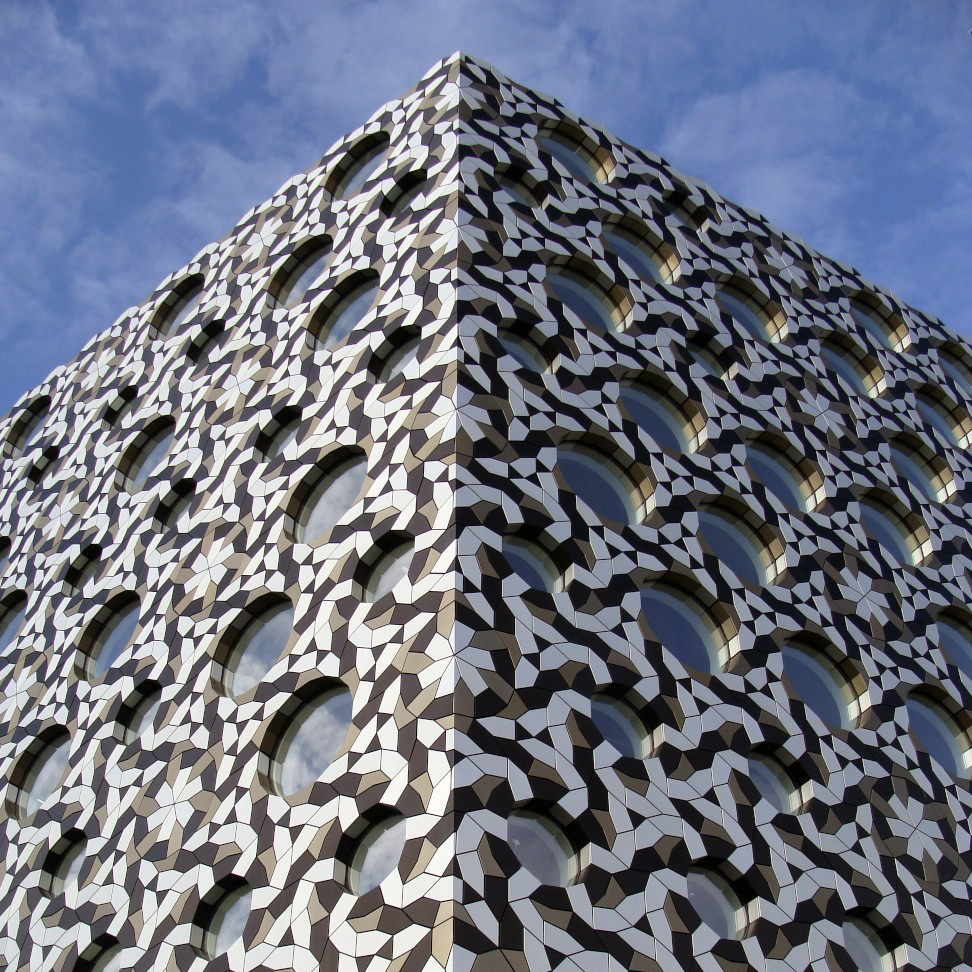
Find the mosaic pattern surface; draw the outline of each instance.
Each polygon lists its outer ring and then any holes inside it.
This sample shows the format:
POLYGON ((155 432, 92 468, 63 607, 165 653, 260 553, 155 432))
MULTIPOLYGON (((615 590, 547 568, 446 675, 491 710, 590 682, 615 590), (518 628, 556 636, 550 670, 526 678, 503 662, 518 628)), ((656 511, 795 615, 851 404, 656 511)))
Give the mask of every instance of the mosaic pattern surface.
POLYGON ((173 969, 513 972, 958 969, 972 964, 970 513, 972 350, 941 324, 682 174, 473 59, 454 54, 197 256, 21 401, 0 426, 0 969, 173 969))

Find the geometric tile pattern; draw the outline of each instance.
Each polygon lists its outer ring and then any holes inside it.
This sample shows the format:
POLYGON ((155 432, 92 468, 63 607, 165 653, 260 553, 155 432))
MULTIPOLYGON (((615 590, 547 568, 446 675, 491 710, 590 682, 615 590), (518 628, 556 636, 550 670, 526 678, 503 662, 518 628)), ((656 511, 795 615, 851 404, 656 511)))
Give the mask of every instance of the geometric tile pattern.
POLYGON ((972 793, 965 775, 972 673, 944 643, 945 619, 966 624, 972 571, 969 347, 941 324, 670 167, 467 56, 454 54, 251 213, 28 394, 2 423, 0 607, 0 969, 244 969, 547 972, 854 969, 862 962, 848 930, 852 918, 869 927, 888 968, 954 969, 972 963, 972 793), (302 701, 341 684, 352 694, 351 721, 335 756, 307 789, 286 796, 267 774, 302 701), (293 606, 293 633, 255 687, 233 697, 220 684, 220 661, 269 593, 293 606), (661 583, 690 594, 717 624, 720 660, 709 673, 690 666, 652 620, 641 593, 661 583), (300 503, 339 450, 366 457, 366 483, 321 544, 300 542, 300 503), (784 646, 811 641, 844 678, 848 727, 824 722, 784 671, 784 646), (598 454, 605 475, 622 470, 636 506, 627 524, 601 514, 557 458, 573 447, 598 454), (576 862, 571 880, 544 881, 519 852, 510 827, 524 808, 546 820, 576 862), (699 514, 720 508, 761 543, 766 583, 752 583, 725 562, 699 514), (391 872, 372 889, 349 891, 368 828, 393 812, 406 818, 391 872), (631 381, 659 390, 690 429, 690 447, 672 450, 634 417, 623 396, 631 381), (764 485, 752 462, 752 443, 767 443, 807 473, 808 510, 795 511, 764 485), (960 766, 951 773, 918 742, 909 697, 927 698, 950 717, 960 766), (253 891, 243 930, 223 952, 204 944, 205 909, 237 884, 253 891), (687 881, 698 870, 720 875, 745 917, 732 935, 717 934, 687 881), (650 738, 634 757, 611 743, 594 717, 599 698, 623 698, 650 738), (752 774, 751 756, 768 751, 799 785, 800 800, 781 812, 752 774), (137 629, 102 675, 91 668, 122 599, 137 597, 137 629), (311 241, 327 239, 327 264, 296 302, 279 289, 311 241), (544 553, 559 581, 532 585, 504 549, 513 537, 544 553), (554 288, 557 274, 583 282, 612 320, 598 327, 554 288), (656 280, 604 241, 621 227, 654 253, 656 280), (378 295, 346 336, 333 331, 333 316, 370 280, 378 295), (36 808, 25 804, 55 743, 68 761, 36 808), (883 510, 908 544, 906 563, 891 555, 867 509, 883 510), (378 566, 405 544, 408 575, 375 596, 378 566), (162 419, 173 424, 163 459, 131 488, 162 419), (123 730, 148 685, 160 704, 134 734, 123 730), (757 335, 719 294, 736 293, 766 330, 757 335), (80 863, 69 877, 55 865, 64 846, 81 843, 80 863), (379 162, 353 193, 346 182, 373 152, 379 162), (266 444, 286 421, 294 432, 276 454, 266 444), (905 447, 920 472, 894 458, 905 447))

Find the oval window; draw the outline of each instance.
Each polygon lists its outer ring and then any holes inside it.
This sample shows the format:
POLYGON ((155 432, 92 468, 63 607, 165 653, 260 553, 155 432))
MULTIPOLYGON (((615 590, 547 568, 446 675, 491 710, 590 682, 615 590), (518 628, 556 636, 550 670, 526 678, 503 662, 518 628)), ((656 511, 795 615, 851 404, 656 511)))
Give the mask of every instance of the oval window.
POLYGON ((7 602, 0 611, 0 654, 5 653, 17 637, 24 625, 27 603, 27 596, 22 592, 18 592, 8 598, 7 602))
POLYGON ((860 364, 846 347, 826 340, 821 342, 820 349, 820 355, 827 367, 843 381, 854 392, 865 395, 869 392, 864 371, 860 364))
POLYGON ((326 348, 333 348, 345 340, 356 326, 364 319, 376 301, 379 290, 376 274, 371 273, 355 274, 355 280, 347 286, 319 329, 318 338, 326 348))
POLYGON ((779 812, 788 813, 793 811, 796 800, 796 786, 784 766, 776 759, 768 754, 754 753, 748 759, 748 775, 758 794, 779 812))
POLYGON ((195 276, 182 283, 164 303, 156 326, 159 336, 163 337, 170 333, 179 332, 196 311, 204 296, 203 277, 195 276))
POLYGON ((784 505, 792 509, 804 512, 808 511, 808 503, 804 489, 805 479, 795 463, 784 453, 768 445, 761 443, 753 443, 746 446, 746 459, 755 478, 784 505))
POLYGON ((738 938, 743 928, 743 910, 738 897, 724 877, 718 873, 708 868, 692 868, 686 876, 687 894, 689 902, 702 922, 710 928, 721 939, 738 938))
POLYGON ((915 560, 909 540, 910 532, 899 515, 879 500, 864 498, 860 500, 860 519, 866 533, 882 547, 884 551, 903 563, 914 564, 915 560))
POLYGON ((887 323, 875 310, 859 301, 850 301, 850 313, 855 322, 873 338, 880 345, 889 349, 893 347, 891 331, 887 323))
POLYGON ((315 546, 325 542, 331 530, 355 503, 363 488, 367 474, 367 461, 362 455, 344 453, 328 471, 315 474, 320 477, 305 499, 296 517, 296 539, 300 542, 315 546))
POLYGON ((972 633, 967 625, 958 619, 949 617, 938 617, 937 628, 942 646, 949 658, 963 674, 972 680, 972 633))
POLYGON ((404 373, 411 363, 417 360, 420 347, 420 339, 416 336, 402 343, 393 349, 383 363, 380 374, 380 380, 388 382, 404 373))
POLYGON ((589 154, 575 140, 560 132, 553 132, 537 136, 537 144, 563 167, 570 175, 583 181, 590 181, 595 178, 596 174, 590 160, 589 154))
POLYGON ((398 865, 406 835, 406 817, 396 814, 375 823, 362 835, 355 852, 349 876, 349 889, 354 893, 360 895, 376 887, 395 870, 398 865))
POLYGON ((208 957, 214 958, 225 953, 238 941, 242 939, 252 906, 252 889, 245 883, 226 892, 214 905, 204 928, 204 951, 208 957))
POLYGON ((367 137, 364 145, 352 148, 349 161, 339 181, 332 192, 335 198, 348 199, 360 192, 365 184, 384 162, 389 146, 389 140, 387 136, 382 135, 377 138, 367 137))
POLYGON ((612 696, 600 693, 593 696, 591 702, 591 718, 603 738, 609 743, 623 756, 628 757, 643 758, 647 747, 648 732, 643 721, 633 708, 625 702, 612 696))
POLYGON ((123 465, 126 487, 132 492, 140 490, 168 452, 174 435, 174 423, 170 420, 162 423, 142 441, 138 443, 123 465))
POLYGON ((407 576, 414 549, 414 541, 408 538, 382 555, 371 571, 365 587, 365 596, 367 600, 376 601, 393 590, 407 576))
POLYGON ((710 508, 698 512, 700 534, 706 543, 721 562, 743 580, 755 586, 766 584, 768 577, 761 553, 766 547, 741 518, 725 510, 710 508))
POLYGON ((889 446, 892 464, 901 477, 907 481, 921 496, 930 501, 936 501, 940 498, 938 489, 935 484, 936 475, 927 460, 916 450, 900 441, 894 441, 889 446))
POLYGON ((782 646, 784 672, 790 684, 800 700, 828 725, 846 729, 851 728, 851 712, 848 702, 855 694, 846 679, 825 653, 808 645, 790 642, 782 646))
POLYGON ((106 614, 94 621, 94 633, 90 636, 90 647, 86 653, 88 657, 85 674, 89 677, 99 678, 105 674, 132 642, 139 621, 140 603, 137 598, 128 598, 108 606, 106 614))
POLYGON ((68 767, 71 738, 65 731, 42 742, 38 741, 28 749, 18 762, 11 780, 16 782, 13 788, 15 795, 11 810, 13 816, 23 819, 32 816, 40 807, 59 787, 68 767))
POLYGON ((340 686, 329 688, 303 704, 294 714, 280 740, 274 762, 274 774, 277 792, 282 796, 292 796, 304 790, 321 777, 333 761, 343 744, 351 725, 352 709, 352 696, 348 689, 340 686))
POLYGON ((642 430, 646 432, 657 444, 673 452, 680 453, 689 450, 690 444, 686 429, 688 422, 676 405, 662 392, 651 389, 627 385, 622 387, 620 394, 621 404, 642 430))
POLYGON ((307 293, 322 277, 331 257, 330 240, 325 237, 308 243, 299 249, 296 263, 286 275, 277 292, 277 301, 287 307, 292 307, 303 301, 307 293))
POLYGON ((261 681, 284 652, 294 627, 294 609, 289 600, 272 604, 256 613, 243 630, 230 652, 224 667, 223 688, 228 695, 238 696, 248 691, 261 681))
POLYGON ((564 887, 574 883, 578 875, 577 854, 567 836, 557 824, 547 816, 528 810, 516 810, 508 818, 508 841, 521 866, 531 873, 541 884, 564 887))
POLYGON ((503 554, 512 569, 527 585, 530 589, 551 592, 562 590, 562 576, 547 553, 537 544, 520 537, 511 536, 503 540, 503 554))
POLYGON ((548 369, 549 363, 537 345, 528 338, 516 333, 509 328, 503 328, 498 332, 497 337, 503 351, 513 359, 520 368, 533 372, 542 373, 548 369))
POLYGON ((702 672, 713 673, 721 668, 717 638, 717 627, 708 611, 692 596, 676 588, 660 585, 642 589, 641 594, 641 607, 649 626, 662 645, 683 664, 702 672))
POLYGON ((597 331, 613 331, 617 329, 619 312, 599 285, 593 280, 573 271, 562 270, 548 272, 546 280, 547 289, 566 309, 570 311, 585 325, 597 331))
POLYGON ((957 776, 967 776, 967 748, 961 741, 963 734, 952 718, 941 705, 919 692, 912 691, 907 697, 906 704, 912 735, 928 755, 951 774, 957 776))
POLYGON ((619 257, 642 278, 658 283, 662 283, 662 274, 656 258, 634 234, 621 228, 605 231, 602 235, 602 239, 605 245, 619 257))
POLYGON ((562 447, 557 451, 557 466, 570 490, 601 519, 629 524, 635 519, 635 508, 632 499, 633 489, 627 476, 615 462, 606 456, 575 447, 562 447))
POLYGON ((743 292, 731 287, 723 287, 717 290, 715 297, 716 302, 721 311, 726 314, 738 325, 752 337, 764 341, 769 339, 769 332, 763 316, 757 311, 748 297, 743 292))
POLYGON ((875 927, 870 923, 859 917, 855 917, 845 921, 843 928, 844 946, 859 972, 893 972, 894 966, 891 953, 885 945, 875 927))

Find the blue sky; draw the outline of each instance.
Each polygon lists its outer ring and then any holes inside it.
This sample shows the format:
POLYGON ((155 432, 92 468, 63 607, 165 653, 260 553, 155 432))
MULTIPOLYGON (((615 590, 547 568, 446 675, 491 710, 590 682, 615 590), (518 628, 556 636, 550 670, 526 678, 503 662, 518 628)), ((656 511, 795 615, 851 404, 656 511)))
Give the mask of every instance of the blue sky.
POLYGON ((797 3, 761 0, 171 0, 159 5, 116 0, 2 0, 0 19, 0 204, 5 223, 0 248, 0 413, 195 253, 381 105, 409 89, 434 62, 458 48, 485 59, 516 80, 556 95, 563 103, 751 208, 972 337, 972 274, 969 269, 972 214, 972 6, 965 0, 819 0, 797 3))

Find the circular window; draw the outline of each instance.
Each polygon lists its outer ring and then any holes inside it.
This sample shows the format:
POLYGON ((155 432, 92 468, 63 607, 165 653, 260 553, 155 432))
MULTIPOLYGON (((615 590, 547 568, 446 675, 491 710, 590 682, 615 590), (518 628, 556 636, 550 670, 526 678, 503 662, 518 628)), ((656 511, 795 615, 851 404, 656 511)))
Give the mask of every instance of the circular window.
POLYGON ((126 456, 121 466, 125 488, 132 492, 142 489, 151 474, 155 471, 169 451, 174 434, 175 422, 169 419, 161 422, 138 437, 134 446, 126 456))
POLYGON ((319 237, 302 244, 284 265, 279 282, 274 281, 271 289, 279 303, 290 308, 303 301, 309 289, 321 279, 331 257, 331 240, 326 237, 319 237))
POLYGON ((353 275, 339 290, 336 303, 328 310, 322 320, 313 322, 312 330, 318 340, 327 348, 335 347, 344 341, 356 326, 360 324, 375 303, 379 292, 377 275, 370 271, 363 271, 353 275))
POLYGON ((846 384, 854 392, 865 395, 874 394, 874 382, 869 379, 869 370, 851 347, 831 338, 820 342, 820 355, 826 366, 846 384))
POLYGON ((852 917, 843 923, 843 939, 845 949, 859 972, 894 972, 894 964, 891 952, 884 943, 876 928, 869 922, 859 917, 852 917))
POLYGON ((620 394, 620 401, 624 408, 637 424, 644 431, 659 445, 673 452, 680 453, 690 450, 690 440, 686 430, 690 427, 691 423, 674 402, 662 390, 646 386, 623 385, 620 394))
POLYGON ((283 796, 290 797, 304 790, 321 777, 334 760, 345 740, 351 725, 352 709, 352 695, 344 686, 330 686, 307 701, 289 716, 276 748, 276 754, 272 762, 272 777, 276 791, 283 796))
POLYGON ((626 473, 611 459, 606 456, 577 447, 562 447, 557 451, 557 466, 568 488, 601 519, 629 524, 635 520, 635 508, 632 496, 635 491, 626 473))
POLYGON ((52 896, 60 894, 69 887, 77 886, 79 878, 85 858, 86 841, 82 832, 78 830, 71 830, 53 846, 44 861, 41 870, 43 889, 52 896))
POLYGON ((512 569, 527 585, 530 589, 551 592, 562 590, 563 586, 562 574, 547 553, 536 543, 522 537, 510 536, 503 540, 503 554, 512 569))
POLYGON ((122 972, 123 968, 122 961, 123 950, 120 944, 113 938, 108 937, 94 942, 79 958, 71 972, 122 972))
POLYGON ((861 711, 860 694, 854 690, 848 680, 824 652, 806 644, 790 642, 781 647, 784 673, 797 697, 826 724, 848 730, 861 711))
POLYGON ((718 289, 715 296, 716 303, 721 311, 728 316, 747 333, 758 340, 765 341, 769 339, 769 331, 765 320, 761 312, 757 311, 748 295, 734 287, 725 286, 718 289))
POLYGON ((227 952, 238 941, 242 939, 252 906, 252 889, 245 883, 239 883, 227 890, 218 887, 216 900, 210 904, 203 902, 197 915, 196 923, 201 932, 203 955, 208 958, 214 958, 227 952))
POLYGON ((597 174, 592 164, 590 153, 566 133, 559 131, 555 131, 537 136, 537 142, 540 148, 549 154, 556 162, 560 164, 569 175, 583 181, 590 181, 595 178, 597 174))
POLYGON ((965 735, 945 708, 921 692, 912 691, 907 697, 906 704, 912 735, 928 755, 951 774, 957 776, 966 776, 968 771, 969 753, 964 739, 965 735))
POLYGON ((179 332, 196 311, 204 296, 203 279, 201 275, 195 275, 180 283, 163 302, 156 316, 155 328, 160 337, 164 337, 168 334, 179 332))
POLYGON ((533 372, 545 372, 549 367, 549 363, 540 348, 528 338, 515 332, 508 327, 499 330, 497 338, 504 352, 514 360, 518 367, 533 372))
POLYGON ((371 825, 362 836, 357 846, 349 873, 348 889, 359 896, 376 887, 397 868, 406 836, 406 818, 398 813, 387 817, 371 825))
POLYGON ((966 356, 963 351, 956 347, 952 348, 942 347, 938 353, 940 363, 945 373, 967 394, 972 392, 972 373, 966 356))
POLYGON ((287 407, 279 411, 263 429, 257 439, 256 448, 267 461, 274 459, 284 451, 296 438, 302 420, 300 411, 292 407, 287 407))
POLYGON ((526 209, 532 210, 539 208, 542 204, 542 199, 531 179, 527 177, 526 171, 516 167, 508 167, 498 170, 495 174, 495 179, 500 189, 498 196, 499 200, 511 202, 526 209))
POLYGON ((698 512, 700 535, 722 564, 729 568, 741 579, 755 586, 765 584, 769 578, 764 561, 771 560, 765 545, 740 517, 728 511, 711 507, 698 512))
POLYGON ((644 758, 648 745, 649 733, 644 722, 633 708, 625 702, 610 695, 599 693, 591 698, 591 716, 593 723, 604 739, 614 747, 620 755, 627 757, 644 758))
POLYGON ((951 476, 947 474, 946 467, 937 472, 932 464, 913 444, 899 437, 890 443, 891 462, 898 474, 912 486, 922 498, 932 501, 943 499, 946 492, 942 484, 947 480, 951 485, 951 476))
POLYGON ((745 928, 745 912, 736 894, 726 879, 719 873, 708 868, 691 868, 686 876, 687 894, 689 902, 702 922, 707 926, 721 939, 730 939, 740 937, 745 928))
POLYGON ((59 787, 67 769, 71 740, 67 732, 60 732, 36 739, 18 760, 11 777, 11 795, 8 806, 9 815, 21 820, 31 817, 40 807, 59 787))
POLYGON ((8 440, 11 449, 16 451, 23 452, 38 438, 44 427, 44 422, 50 407, 51 401, 48 396, 42 396, 31 403, 26 407, 12 427, 8 440))
POLYGON ((139 621, 140 603, 136 597, 122 597, 108 604, 105 610, 96 617, 82 644, 83 661, 82 666, 83 676, 89 678, 99 678, 103 676, 132 642, 139 621))
POLYGON ((246 613, 243 629, 233 644, 223 666, 221 686, 226 694, 234 696, 242 695, 263 680, 267 673, 282 655, 289 641, 294 625, 294 610, 290 600, 284 599, 258 609, 255 614, 246 613))
POLYGON ((612 251, 642 278, 658 283, 663 283, 662 271, 655 253, 650 250, 630 231, 624 228, 618 227, 602 233, 602 240, 605 246, 612 251))
POLYGON ((858 300, 852 300, 850 304, 850 312, 853 320, 879 344, 884 347, 891 349, 899 348, 901 344, 900 338, 895 335, 888 321, 873 308, 858 300))
POLYGON ((584 325, 596 331, 603 332, 616 330, 623 315, 616 303, 612 301, 602 287, 591 278, 571 270, 549 271, 546 278, 546 287, 553 296, 584 325))
POLYGON ((326 466, 315 471, 310 480, 313 484, 306 492, 306 497, 300 505, 295 519, 296 523, 295 538, 298 542, 316 546, 325 542, 331 530, 352 507, 361 493, 367 476, 367 460, 361 453, 341 451, 326 466))
POLYGON ((531 873, 541 884, 564 887, 576 882, 579 871, 577 853, 564 831, 549 817, 530 810, 516 810, 508 818, 508 841, 521 866, 531 873))
POLYGON ((365 600, 376 601, 393 590, 407 576, 414 549, 414 541, 410 538, 399 543, 381 555, 371 570, 364 586, 365 600))
POLYGON ((746 459, 755 478, 774 496, 784 505, 792 509, 805 512, 809 509, 808 497, 810 489, 807 479, 793 460, 780 450, 767 443, 749 443, 746 447, 746 459))
POLYGON ((641 590, 641 606, 649 627, 661 644, 684 665, 702 672, 712 673, 721 669, 720 646, 717 633, 719 629, 708 610, 693 596, 675 587, 656 585, 641 590))
POLYGON ((949 408, 946 402, 933 398, 928 392, 916 394, 916 406, 923 420, 938 432, 949 444, 960 445, 960 435, 962 435, 964 444, 964 425, 969 424, 966 419, 962 419, 963 431, 959 430, 960 421, 956 416, 956 409, 949 408))
POLYGON ((866 533, 881 546, 885 553, 904 563, 913 565, 917 563, 912 540, 913 533, 900 515, 879 499, 863 497, 860 501, 860 519, 866 533))
POLYGON ((381 206, 381 211, 386 218, 394 219, 406 213, 422 193, 429 178, 425 170, 419 169, 407 173, 399 179, 383 200, 381 206))
POLYGON ((785 767, 774 757, 764 753, 756 753, 750 755, 748 762, 748 775, 759 795, 780 813, 790 813, 795 809, 797 798, 797 788, 785 767))
POLYGON ((941 644, 949 658, 963 674, 972 680, 972 632, 966 623, 956 617, 940 616, 937 621, 937 628, 941 644))
POLYGON ((332 192, 335 198, 348 199, 360 192, 364 185, 378 169, 385 159, 389 146, 389 137, 382 133, 377 136, 368 136, 363 139, 349 151, 348 156, 341 168, 341 173, 332 192))
POLYGON ((162 689, 158 683, 150 680, 138 686, 119 711, 116 721, 116 737, 126 744, 130 743, 152 731, 162 703, 162 689))
POLYGON ((419 336, 414 336, 393 347, 383 362, 379 374, 379 379, 384 382, 388 382, 404 373, 411 363, 417 360, 420 344, 419 336))

